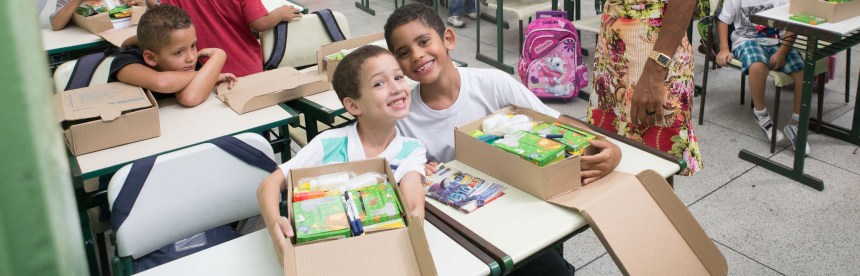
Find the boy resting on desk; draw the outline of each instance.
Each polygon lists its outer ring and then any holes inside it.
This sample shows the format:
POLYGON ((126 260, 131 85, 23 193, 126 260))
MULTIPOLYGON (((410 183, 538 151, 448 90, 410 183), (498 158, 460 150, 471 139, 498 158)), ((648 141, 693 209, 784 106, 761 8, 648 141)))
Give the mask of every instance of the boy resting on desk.
POLYGON ((230 89, 237 78, 231 73, 220 73, 227 57, 223 50, 215 48, 202 49, 198 51, 196 47, 197 41, 195 28, 187 14, 177 7, 168 5, 157 5, 143 14, 138 25, 137 37, 128 40, 137 42, 140 47, 126 47, 113 61, 110 68, 109 81, 119 81, 151 90, 157 99, 163 98, 165 94, 175 94, 177 101, 184 106, 191 107, 198 105, 207 99, 215 85, 224 81, 229 81, 230 89), (206 63, 199 67, 198 58, 208 57, 206 63))
POLYGON ((415 139, 401 136, 394 123, 409 114, 411 92, 402 71, 391 53, 379 46, 363 46, 346 56, 337 67, 333 77, 334 89, 346 110, 357 119, 357 123, 341 128, 328 130, 315 137, 291 159, 282 165, 262 182, 257 191, 257 195, 262 215, 275 246, 279 262, 283 265, 282 249, 288 238, 294 235, 289 220, 279 214, 279 205, 281 192, 286 189, 286 180, 290 169, 319 165, 359 160, 376 157, 384 157, 390 164, 394 172, 395 181, 399 183, 409 215, 423 219, 424 215, 424 192, 422 184, 426 151, 422 143, 415 139))
MULTIPOLYGON (((408 117, 397 122, 399 130, 406 136, 420 139, 427 147, 429 162, 425 170, 425 174, 435 173, 436 162, 448 162, 454 159, 454 128, 483 117, 509 105, 514 105, 529 108, 547 115, 558 118, 560 113, 545 105, 521 83, 499 70, 454 67, 449 53, 455 47, 455 35, 452 29, 446 28, 441 18, 430 9, 421 4, 409 4, 397 9, 388 19, 384 29, 389 50, 393 53, 407 77, 420 83, 413 91, 412 110, 408 117)), ((621 154, 619 148, 611 143, 603 141, 591 141, 592 145, 601 149, 600 154, 580 157, 583 183, 590 183, 610 173, 619 164, 621 154)), ((562 255, 563 249, 559 246, 539 253, 535 260, 515 271, 514 274, 533 275, 573 275, 576 269, 564 260, 562 255)))

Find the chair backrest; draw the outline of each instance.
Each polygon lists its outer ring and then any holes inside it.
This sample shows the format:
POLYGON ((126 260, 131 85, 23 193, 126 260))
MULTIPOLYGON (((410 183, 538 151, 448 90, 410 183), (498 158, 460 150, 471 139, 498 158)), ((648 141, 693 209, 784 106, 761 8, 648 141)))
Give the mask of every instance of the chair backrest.
MULTIPOLYGON (((281 40, 286 39, 286 45, 282 53, 283 57, 278 67, 288 66, 293 67, 298 67, 316 64, 317 60, 316 53, 320 46, 328 44, 333 42, 326 31, 325 27, 317 14, 306 14, 301 19, 291 21, 287 23, 287 27, 286 37, 278 37, 276 34, 277 29, 268 30, 260 34, 261 45, 263 52, 263 61, 269 61, 273 54, 277 40, 281 40)), ((332 13, 343 34, 346 38, 350 37, 349 25, 346 16, 339 12, 333 11, 332 13)))
MULTIPOLYGON (((61 91, 65 90, 74 69, 78 61, 79 60, 73 60, 64 63, 57 67, 53 75, 54 84, 56 91, 61 91)), ((107 83, 110 70, 110 66, 115 56, 108 56, 97 67, 90 81, 90 85, 94 85, 107 83)))
MULTIPOLYGON (((136 259, 158 249, 182 239, 212 228, 259 214, 259 210, 256 197, 256 189, 269 172, 248 164, 210 143, 206 143, 158 156, 128 215, 115 232, 117 248, 120 257, 130 256, 136 259)), ((117 172, 111 180, 108 189, 108 201, 113 212, 118 205, 116 201, 124 185, 133 165, 126 165, 117 172)), ((261 151, 274 161, 274 152, 269 144, 262 136, 252 133, 244 133, 234 136, 238 139, 261 151)))
POLYGON ((39 4, 39 2, 44 2, 44 4, 39 11, 38 19, 40 25, 42 29, 51 29, 50 17, 56 10, 57 0, 44 0, 40 1, 35 1, 39 4))

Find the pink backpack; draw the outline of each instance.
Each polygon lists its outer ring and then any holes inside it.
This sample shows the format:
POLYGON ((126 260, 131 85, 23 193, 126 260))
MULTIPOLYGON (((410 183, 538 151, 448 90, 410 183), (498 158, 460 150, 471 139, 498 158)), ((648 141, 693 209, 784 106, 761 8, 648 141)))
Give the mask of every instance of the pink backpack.
POLYGON ((580 44, 577 31, 573 24, 564 18, 567 14, 562 11, 543 11, 536 14, 536 19, 528 25, 518 66, 518 70, 524 85, 540 98, 570 99, 577 96, 580 90, 588 85, 588 69, 583 63, 580 44))

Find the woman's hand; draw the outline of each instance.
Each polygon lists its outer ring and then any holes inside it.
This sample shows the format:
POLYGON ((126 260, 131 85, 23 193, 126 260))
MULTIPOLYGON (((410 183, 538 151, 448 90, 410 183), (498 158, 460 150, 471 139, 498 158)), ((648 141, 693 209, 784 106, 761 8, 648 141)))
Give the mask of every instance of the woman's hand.
POLYGON ((633 93, 629 116, 632 124, 635 126, 650 126, 656 123, 662 123, 663 117, 663 103, 665 102, 664 81, 664 77, 666 73, 666 69, 657 65, 654 61, 649 60, 643 72, 635 86, 633 93))

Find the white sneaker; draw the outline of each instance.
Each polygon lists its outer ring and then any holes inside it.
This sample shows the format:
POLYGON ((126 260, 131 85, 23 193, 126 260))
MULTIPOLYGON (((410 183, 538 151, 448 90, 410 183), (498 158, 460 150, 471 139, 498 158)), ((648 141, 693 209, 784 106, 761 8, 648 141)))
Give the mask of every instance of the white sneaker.
MULTIPOLYGON (((792 144, 792 146, 796 151, 796 145, 795 147, 796 142, 797 132, 797 126, 790 123, 789 124, 785 126, 784 130, 786 137, 787 135, 792 144)), ((811 151, 810 148, 808 141, 807 142, 805 148, 805 155, 809 155, 811 151)))
POLYGON ((448 25, 450 25, 457 28, 462 28, 465 26, 465 22, 461 20, 460 16, 449 16, 447 20, 448 25))
POLYGON ((474 20, 478 18, 478 14, 475 12, 471 13, 467 13, 466 16, 469 18, 474 20))
POLYGON ((771 131, 776 131, 776 143, 780 142, 784 139, 783 135, 779 130, 774 128, 769 114, 767 112, 764 116, 760 117, 754 114, 754 118, 757 123, 765 134, 769 142, 773 136, 771 131))

